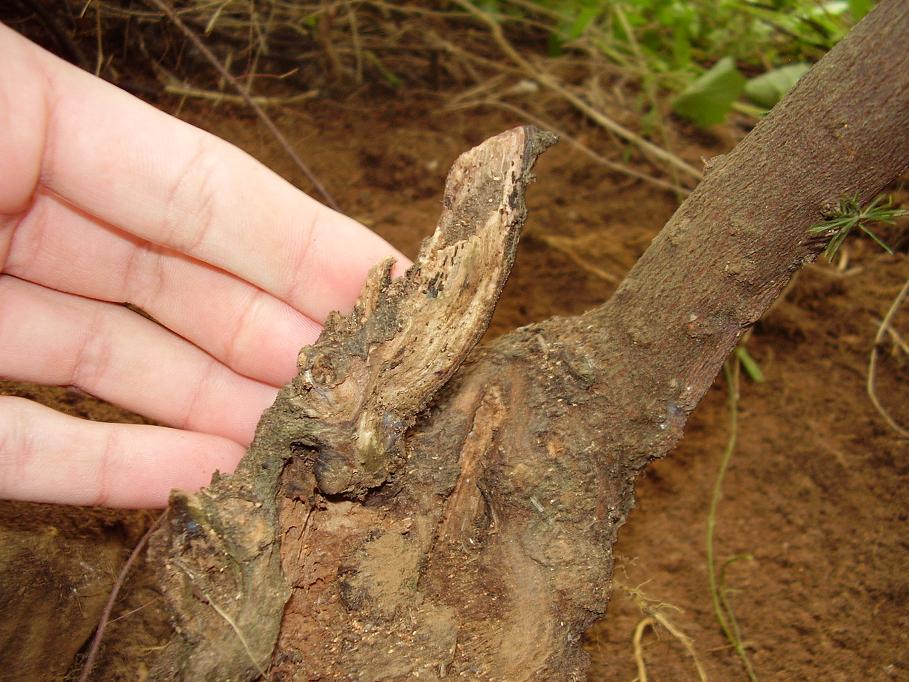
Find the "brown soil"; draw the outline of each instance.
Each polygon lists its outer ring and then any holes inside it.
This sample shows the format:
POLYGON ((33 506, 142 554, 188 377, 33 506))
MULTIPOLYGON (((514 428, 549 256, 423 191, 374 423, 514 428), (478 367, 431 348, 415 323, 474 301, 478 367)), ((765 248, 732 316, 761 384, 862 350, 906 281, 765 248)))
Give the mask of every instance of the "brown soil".
MULTIPOLYGON (((763 385, 742 380, 738 446, 726 479, 717 525, 718 559, 749 553, 754 560, 735 562, 726 572, 730 598, 760 679, 906 679, 909 675, 909 575, 904 567, 907 557, 909 449, 877 416, 864 390, 867 361, 877 324, 909 273, 907 255, 886 256, 857 241, 850 245, 850 268, 842 274, 826 264, 810 266, 755 331, 747 347, 767 376, 763 385)), ((608 616, 588 633, 592 680, 629 680, 637 675, 631 636, 643 615, 631 593, 637 588, 688 637, 711 680, 743 679, 743 669, 716 625, 707 584, 704 541, 708 504, 728 430, 725 385, 720 381, 695 413, 680 447, 639 479, 637 507, 620 533, 615 591, 608 616)), ((402 94, 390 97, 311 102, 304 109, 280 115, 279 122, 344 208, 411 256, 435 224, 445 171, 461 151, 521 121, 501 113, 442 113, 439 102, 402 94)), ((675 197, 596 166, 564 144, 546 155, 537 168, 538 182, 529 192, 530 217, 515 269, 499 305, 490 335, 554 315, 578 314, 608 297, 615 284, 583 266, 587 263, 617 278, 636 260, 677 205, 675 197)), ((5 557, 0 599, 7 625, 2 638, 0 679, 61 679, 89 635, 115 571, 145 523, 141 515, 4 503, 0 505, 0 544, 54 537, 16 562, 5 557), (12 633, 31 631, 36 618, 28 603, 41 605, 46 599, 60 615, 53 637, 41 632, 28 641, 12 633)), ((195 103, 180 112, 183 117, 239 145, 294 182, 303 180, 260 125, 239 111, 195 103)), ((662 627, 643 636, 643 654, 650 680, 698 679, 684 647, 662 627)), ((147 570, 140 569, 131 579, 105 647, 110 653, 130 638, 131 625, 162 604, 148 583, 147 570)), ((891 344, 884 346, 878 376, 880 395, 898 420, 909 425, 909 358, 891 352, 891 344)), ((134 418, 74 391, 3 384, 3 392, 24 394, 80 416, 105 419, 134 418)), ((726 150, 717 139, 690 139, 682 155, 691 162, 726 150)), ((116 670, 109 652, 98 679, 139 679, 143 672, 116 670)), ((909 310, 904 310, 894 325, 909 339, 909 310)))

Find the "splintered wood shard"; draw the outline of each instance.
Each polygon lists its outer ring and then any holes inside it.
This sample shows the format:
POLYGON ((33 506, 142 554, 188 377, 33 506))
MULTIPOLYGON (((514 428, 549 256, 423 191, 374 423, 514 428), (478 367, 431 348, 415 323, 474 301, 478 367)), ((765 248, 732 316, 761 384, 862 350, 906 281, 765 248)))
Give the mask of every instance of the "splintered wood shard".
POLYGON ((350 315, 331 314, 319 341, 299 354, 299 375, 284 388, 259 423, 254 441, 233 475, 215 476, 211 485, 196 494, 173 492, 167 522, 153 537, 149 550, 173 615, 176 634, 158 658, 151 673, 153 679, 252 679, 268 667, 290 590, 281 567, 277 496, 287 462, 293 460, 295 481, 284 480, 285 496, 344 495, 354 500, 383 482, 403 460, 402 436, 483 335, 511 267, 525 213, 524 194, 535 159, 557 138, 530 127, 519 127, 492 138, 458 158, 448 177, 440 223, 405 276, 393 282, 390 261, 379 264, 370 274, 360 299, 350 315))
POLYGON ((444 208, 437 231, 424 244, 416 262, 404 278, 392 282, 390 260, 378 265, 371 273, 360 300, 351 315, 331 317, 320 340, 300 353, 295 406, 309 418, 307 446, 319 452, 314 469, 322 493, 358 495, 382 483, 401 459, 400 437, 440 387, 449 379, 486 330, 497 299, 512 266, 519 233, 525 217, 524 193, 535 158, 556 140, 553 135, 528 128, 518 128, 494 137, 460 157, 449 173, 443 201, 444 208))

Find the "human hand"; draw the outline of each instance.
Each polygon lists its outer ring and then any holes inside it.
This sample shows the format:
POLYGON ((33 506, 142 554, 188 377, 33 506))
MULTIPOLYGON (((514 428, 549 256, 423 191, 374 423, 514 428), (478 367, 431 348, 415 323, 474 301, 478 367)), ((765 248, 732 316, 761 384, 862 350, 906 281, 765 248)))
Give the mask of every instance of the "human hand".
POLYGON ((74 386, 172 427, 98 423, 67 416, 18 397, 0 397, 0 497, 39 501, 131 507, 164 506, 171 488, 194 490, 208 483, 213 470, 232 471, 251 439, 261 412, 272 403, 278 387, 294 376, 298 348, 315 340, 328 311, 351 308, 370 266, 387 255, 398 257, 400 272, 409 263, 376 234, 316 202, 230 144, 171 117, 40 49, 0 24, 0 335, 0 376, 38 383, 74 386), (160 325, 125 308, 121 302, 135 303, 160 325))

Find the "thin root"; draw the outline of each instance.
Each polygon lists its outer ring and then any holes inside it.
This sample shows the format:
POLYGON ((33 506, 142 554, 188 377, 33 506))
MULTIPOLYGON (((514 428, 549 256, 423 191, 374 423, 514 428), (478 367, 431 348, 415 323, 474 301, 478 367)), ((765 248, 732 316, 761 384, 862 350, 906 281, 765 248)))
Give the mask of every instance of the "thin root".
POLYGON ((167 512, 165 511, 158 516, 140 539, 132 551, 118 574, 104 608, 81 673, 78 682, 86 682, 94 665, 107 625, 111 622, 110 616, 117 597, 132 566, 146 545, 152 533, 160 524, 167 512))
POLYGON ((707 521, 706 543, 707 565, 709 589, 716 618, 726 638, 730 643, 744 666, 748 679, 752 682, 756 682, 757 678, 747 653, 733 612, 726 598, 726 591, 723 568, 717 576, 714 540, 718 506, 722 495, 722 487, 736 444, 738 429, 738 407, 741 365, 738 355, 734 354, 723 366, 728 389, 729 427, 729 437, 721 459, 720 467, 713 487, 707 521))
POLYGON ((649 626, 655 629, 656 623, 661 626, 684 647, 696 667, 698 678, 701 682, 708 682, 708 677, 695 649, 693 640, 671 621, 666 612, 670 610, 681 611, 681 609, 671 604, 657 601, 652 599, 643 593, 641 586, 631 587, 616 580, 616 586, 623 590, 646 616, 637 625, 634 635, 634 653, 640 682, 647 682, 646 666, 643 659, 642 640, 645 629, 649 626))
POLYGON ((242 632, 231 617, 204 593, 200 591, 200 593, 207 601, 207 602, 218 614, 222 618, 231 626, 244 648, 247 655, 259 673, 264 679, 266 672, 255 659, 252 653, 245 637, 242 632))
POLYGON ((229 614, 220 607, 212 599, 206 592, 201 589, 191 571, 180 562, 174 562, 187 576, 193 584, 194 589, 217 614, 232 628, 243 647, 246 654, 259 673, 264 679, 266 672, 256 660, 243 633, 229 614))
POLYGON ((890 327, 892 320, 903 301, 909 293, 909 279, 907 279, 902 288, 893 301, 883 320, 877 330, 869 357, 869 361, 866 386, 869 397, 874 407, 888 425, 900 436, 904 438, 909 438, 909 431, 898 424, 883 406, 876 393, 875 382, 878 348, 885 334, 890 327))
POLYGON ((639 682, 647 682, 648 678, 647 675, 646 666, 643 655, 642 638, 644 632, 648 626, 653 627, 657 624, 654 618, 648 616, 641 620, 636 626, 633 638, 634 654, 638 672, 638 678, 639 682))

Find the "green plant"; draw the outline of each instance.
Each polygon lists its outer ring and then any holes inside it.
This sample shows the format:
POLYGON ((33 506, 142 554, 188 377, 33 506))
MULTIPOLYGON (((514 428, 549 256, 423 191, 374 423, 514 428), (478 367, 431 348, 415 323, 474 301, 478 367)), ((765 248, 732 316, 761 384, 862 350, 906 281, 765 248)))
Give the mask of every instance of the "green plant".
POLYGON ((741 368, 741 354, 734 354, 724 365, 724 372, 728 390, 728 403, 730 418, 730 434, 713 488, 707 522, 706 545, 708 579, 710 592, 716 618, 725 636, 741 660, 750 681, 756 682, 757 678, 747 654, 737 621, 727 597, 729 590, 726 585, 725 576, 726 569, 734 562, 744 559, 752 559, 750 555, 737 555, 725 561, 718 571, 715 557, 714 538, 718 506, 722 496, 722 486, 736 443, 738 428, 738 405, 741 368))
POLYGON ((706 126, 722 122, 729 111, 742 92, 746 84, 746 80, 735 66, 734 60, 730 57, 725 57, 716 63, 713 67, 691 83, 673 102, 672 107, 675 112, 702 126, 706 126))
POLYGON ((826 258, 832 261, 846 238, 856 227, 865 233, 887 252, 892 253, 891 248, 869 229, 868 225, 875 223, 893 224, 895 218, 907 214, 906 210, 893 208, 890 197, 878 196, 863 207, 858 196, 843 197, 834 208, 830 210, 823 221, 809 228, 809 234, 831 238, 824 251, 826 258))
POLYGON ((477 5, 493 15, 535 15, 550 27, 549 48, 554 55, 583 40, 638 79, 650 106, 649 116, 657 116, 654 93, 670 101, 676 113, 704 127, 722 121, 732 108, 757 117, 775 104, 810 66, 845 35, 872 7, 872 0, 621 0, 487 0, 477 5), (754 105, 739 100, 744 94, 754 105))
POLYGON ((749 353, 745 345, 739 345, 736 349, 735 353, 737 360, 741 363, 742 368, 751 380, 755 383, 763 383, 765 379, 763 372, 758 364, 749 353))

